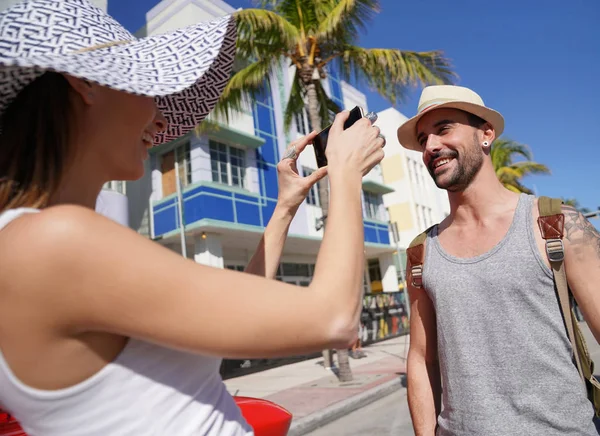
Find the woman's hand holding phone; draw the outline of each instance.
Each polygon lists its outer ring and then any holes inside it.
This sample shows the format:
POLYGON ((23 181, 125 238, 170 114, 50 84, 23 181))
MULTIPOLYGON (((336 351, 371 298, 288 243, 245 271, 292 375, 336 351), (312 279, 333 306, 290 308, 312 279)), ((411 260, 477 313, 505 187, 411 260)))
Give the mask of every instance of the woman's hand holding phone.
POLYGON ((383 148, 385 141, 380 135, 379 127, 373 126, 369 118, 363 117, 344 131, 344 123, 349 115, 349 111, 344 111, 336 115, 330 130, 325 152, 328 162, 328 175, 333 178, 337 173, 355 172, 363 176, 382 160, 384 156, 383 148))

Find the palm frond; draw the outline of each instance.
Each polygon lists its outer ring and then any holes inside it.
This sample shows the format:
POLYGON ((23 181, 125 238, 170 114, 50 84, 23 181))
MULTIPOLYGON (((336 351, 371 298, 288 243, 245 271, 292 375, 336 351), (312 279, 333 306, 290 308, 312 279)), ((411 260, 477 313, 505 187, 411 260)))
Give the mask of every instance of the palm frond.
POLYGON ((551 174, 550 169, 546 165, 535 162, 527 161, 523 161, 519 162, 513 163, 513 167, 523 174, 523 176, 534 174, 551 174))
POLYGON ((515 156, 519 156, 528 161, 532 161, 533 157, 532 153, 528 146, 506 138, 499 138, 493 144, 490 152, 494 168, 497 169, 512 164, 514 160, 515 156))
POLYGON ((338 0, 334 1, 325 1, 319 2, 321 7, 317 9, 317 16, 319 20, 319 24, 317 36, 320 39, 335 39, 338 43, 342 40, 346 42, 354 41, 359 37, 360 31, 366 31, 368 24, 380 10, 379 4, 379 0, 338 0))
POLYGON ((590 208, 582 207, 577 199, 573 198, 562 198, 563 204, 566 205, 571 206, 580 212, 585 214, 591 212, 590 208))
POLYGON ((533 192, 520 182, 525 177, 536 174, 551 174, 550 170, 546 165, 533 161, 533 155, 530 149, 527 145, 517 142, 507 138, 498 138, 494 143, 491 149, 490 155, 494 169, 499 180, 506 188, 514 192, 522 192, 530 194, 533 192), (515 160, 520 158, 525 160, 515 160))
POLYGON ((315 81, 316 87, 317 95, 319 106, 319 116, 321 120, 321 126, 313 126, 314 129, 320 129, 324 128, 333 121, 333 115, 341 111, 342 110, 329 96, 325 91, 320 81, 315 81))
POLYGON ((456 74, 452 72, 450 62, 440 51, 423 52, 403 51, 396 49, 369 49, 353 46, 348 46, 342 52, 340 58, 342 79, 356 83, 366 83, 370 88, 375 90, 393 104, 403 100, 408 87, 420 85, 447 84, 455 82, 456 74))
POLYGON ((504 166, 496 170, 496 174, 498 178, 502 182, 507 182, 521 178, 523 176, 522 172, 512 166, 504 166))
POLYGON ((246 58, 262 58, 270 54, 279 56, 283 52, 290 49, 298 44, 299 36, 299 30, 282 16, 273 11, 261 9, 243 9, 234 13, 237 25, 237 51, 238 55, 246 58))
POLYGON ((322 0, 318 1, 312 0, 274 0, 276 1, 263 0, 262 4, 266 4, 268 9, 272 10, 284 17, 298 29, 301 35, 305 36, 316 33, 311 29, 315 29, 319 26, 315 12, 323 1, 327 2, 328 0, 322 0))
POLYGON ((197 137, 203 136, 208 134, 217 132, 221 130, 221 124, 215 120, 212 111, 203 121, 194 128, 194 135, 197 137))
POLYGON ((250 64, 233 75, 222 93, 218 102, 213 111, 217 117, 221 117, 229 121, 231 111, 241 111, 248 107, 251 102, 261 97, 264 93, 268 91, 266 84, 269 79, 274 64, 271 59, 267 58, 250 64))
POLYGON ((513 192, 518 193, 531 193, 531 191, 527 188, 526 188, 519 184, 504 183, 503 186, 507 189, 513 192))
POLYGON ((252 4, 261 9, 274 10, 278 3, 278 0, 252 0, 252 4))
POLYGON ((305 102, 304 91, 302 87, 302 82, 299 77, 299 72, 296 68, 294 79, 293 80, 289 97, 284 113, 284 127, 286 130, 290 128, 295 115, 301 113, 305 110, 306 103, 305 102))

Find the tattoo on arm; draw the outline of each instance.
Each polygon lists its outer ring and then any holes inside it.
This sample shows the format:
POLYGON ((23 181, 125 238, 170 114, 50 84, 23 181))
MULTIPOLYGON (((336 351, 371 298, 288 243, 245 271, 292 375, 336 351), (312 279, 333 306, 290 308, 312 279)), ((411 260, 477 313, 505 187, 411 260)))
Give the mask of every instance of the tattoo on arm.
POLYGON ((581 213, 571 206, 563 206, 562 209, 565 216, 565 235, 569 242, 575 246, 582 245, 592 246, 600 259, 600 233, 596 229, 581 213))

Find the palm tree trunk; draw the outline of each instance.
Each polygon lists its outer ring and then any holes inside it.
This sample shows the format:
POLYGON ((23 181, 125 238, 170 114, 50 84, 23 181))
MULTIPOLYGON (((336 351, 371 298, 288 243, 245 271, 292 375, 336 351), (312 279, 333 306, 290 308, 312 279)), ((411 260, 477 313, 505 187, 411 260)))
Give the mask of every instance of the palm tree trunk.
MULTIPOLYGON (((321 130, 321 118, 320 120, 316 86, 312 77, 312 67, 310 67, 310 76, 308 76, 308 71, 303 71, 303 77, 310 77, 309 81, 305 81, 307 93, 308 113, 313 129, 321 130)), ((353 380, 353 375, 350 366, 348 355, 348 349, 336 350, 338 362, 338 370, 339 368, 338 378, 340 382, 347 382, 353 380)), ((318 184, 319 198, 323 217, 322 225, 325 230, 328 213, 329 205, 329 193, 328 178, 324 177, 318 184)), ((332 367, 332 350, 323 350, 324 367, 332 367)))

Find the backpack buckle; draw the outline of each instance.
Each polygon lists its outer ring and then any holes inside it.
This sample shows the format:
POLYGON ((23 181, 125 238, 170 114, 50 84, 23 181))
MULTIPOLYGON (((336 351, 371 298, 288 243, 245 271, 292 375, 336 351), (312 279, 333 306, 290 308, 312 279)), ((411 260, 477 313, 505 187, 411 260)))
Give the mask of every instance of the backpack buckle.
POLYGON ((564 251, 564 245, 562 239, 548 239, 546 242, 546 250, 547 256, 550 262, 562 262, 565 256, 564 251))
POLYGON ((421 288, 422 286, 422 275, 423 269, 422 265, 416 265, 411 267, 411 278, 412 286, 416 288, 421 288))

